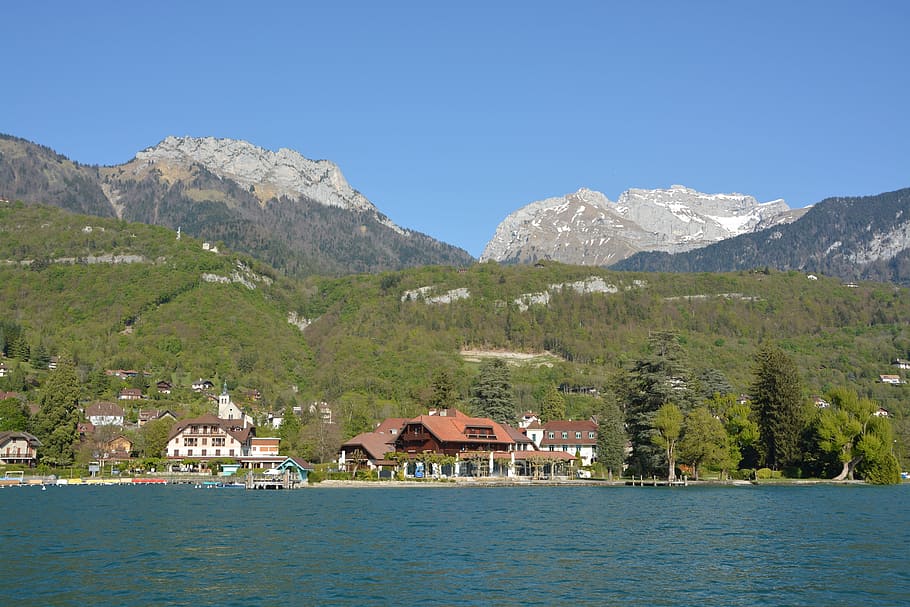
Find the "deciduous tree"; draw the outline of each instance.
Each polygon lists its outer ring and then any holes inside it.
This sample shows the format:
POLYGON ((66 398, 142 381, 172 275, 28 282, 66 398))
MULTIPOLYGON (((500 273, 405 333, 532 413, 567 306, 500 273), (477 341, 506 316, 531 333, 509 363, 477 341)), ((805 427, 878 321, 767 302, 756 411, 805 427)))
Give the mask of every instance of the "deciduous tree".
POLYGON ((653 443, 663 449, 668 467, 668 479, 671 483, 676 480, 675 470, 677 446, 683 426, 683 413, 675 404, 667 403, 659 408, 654 417, 654 433, 652 437, 653 443))

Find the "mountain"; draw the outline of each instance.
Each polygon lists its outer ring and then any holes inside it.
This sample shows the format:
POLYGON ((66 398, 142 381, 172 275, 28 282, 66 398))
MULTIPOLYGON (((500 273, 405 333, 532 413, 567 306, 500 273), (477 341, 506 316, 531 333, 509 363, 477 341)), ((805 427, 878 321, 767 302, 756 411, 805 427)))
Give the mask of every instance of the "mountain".
POLYGON ((168 137, 159 144, 138 152, 132 161, 112 167, 85 166, 70 160, 47 148, 13 137, 0 135, 0 197, 55 205, 69 210, 172 228, 250 254, 291 275, 373 272, 431 264, 466 265, 474 261, 468 252, 395 224, 346 181, 338 166, 326 160, 312 161, 287 148, 272 152, 242 141, 211 138, 168 137))
POLYGON ((615 264, 614 269, 685 272, 720 272, 767 267, 835 276, 847 281, 870 280, 910 285, 910 188, 873 196, 829 198, 815 205, 795 222, 732 238, 701 249, 671 255, 664 253, 642 253, 615 264))
POLYGON ((769 226, 792 221, 805 210, 790 210, 782 199, 761 204, 753 197, 740 194, 705 194, 679 185, 666 189, 631 189, 621 194, 615 204, 602 193, 586 189, 568 195, 535 202, 509 215, 499 226, 481 256, 481 260, 521 263, 550 259, 566 263, 597 266, 610 265, 641 251, 685 251, 769 226))

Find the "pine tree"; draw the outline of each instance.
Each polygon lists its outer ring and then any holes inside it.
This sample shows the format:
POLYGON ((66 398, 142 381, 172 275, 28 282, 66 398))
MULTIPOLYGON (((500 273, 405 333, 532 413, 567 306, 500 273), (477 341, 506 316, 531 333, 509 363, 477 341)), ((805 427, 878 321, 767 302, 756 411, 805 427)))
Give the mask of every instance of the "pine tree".
POLYGON ((450 373, 447 370, 443 369, 435 373, 432 383, 433 392, 429 404, 431 408, 442 409, 455 408, 459 400, 459 396, 453 380, 450 373))
POLYGON ((540 417, 541 421, 546 422, 557 420, 561 420, 566 418, 566 405, 565 400, 555 385, 549 385, 540 403, 540 417))
POLYGON ((634 364, 625 386, 626 420, 632 446, 631 464, 636 474, 651 474, 661 470, 664 457, 663 450, 653 443, 655 413, 665 404, 673 402, 685 413, 694 405, 695 397, 690 385, 690 373, 686 364, 685 357, 676 335, 668 332, 656 332, 651 335, 649 342, 650 351, 648 356, 634 364))
POLYGON ((778 348, 766 345, 760 349, 755 358, 754 380, 751 389, 752 404, 757 414, 764 465, 774 469, 779 469, 796 463, 799 459, 799 439, 805 424, 803 405, 802 387, 797 368, 792 358, 778 348))
POLYGON ((73 361, 67 356, 61 356, 56 369, 50 373, 42 391, 39 410, 33 421, 34 434, 42 443, 40 453, 42 461, 52 465, 63 466, 72 463, 74 456, 73 444, 77 440, 78 412, 78 400, 80 392, 80 386, 73 361))
POLYGON ((622 413, 615 400, 610 396, 605 396, 603 403, 597 417, 598 426, 597 451, 597 461, 605 467, 611 481, 614 475, 620 476, 622 472, 626 446, 628 440, 624 428, 624 422, 622 413))
POLYGON ((481 364, 479 374, 472 387, 470 401, 476 415, 489 418, 500 423, 510 423, 514 420, 516 412, 515 400, 513 395, 509 370, 502 359, 491 359, 481 364))

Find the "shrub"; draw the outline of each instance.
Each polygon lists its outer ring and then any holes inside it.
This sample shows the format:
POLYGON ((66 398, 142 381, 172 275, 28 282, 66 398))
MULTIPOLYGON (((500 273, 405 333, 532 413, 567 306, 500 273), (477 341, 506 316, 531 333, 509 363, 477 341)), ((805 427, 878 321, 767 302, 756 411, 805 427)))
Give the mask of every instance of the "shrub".
POLYGON ((773 471, 768 468, 761 468, 756 471, 756 478, 764 480, 771 479, 773 475, 773 471))

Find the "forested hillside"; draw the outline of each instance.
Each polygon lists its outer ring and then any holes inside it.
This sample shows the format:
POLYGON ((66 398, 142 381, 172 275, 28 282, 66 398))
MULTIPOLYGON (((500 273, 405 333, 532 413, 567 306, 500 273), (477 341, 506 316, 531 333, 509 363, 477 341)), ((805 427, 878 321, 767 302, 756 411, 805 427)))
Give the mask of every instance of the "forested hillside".
MULTIPOLYGON (((58 209, 0 202, 0 344, 17 385, 1 384, 0 389, 39 390, 44 372, 29 360, 66 353, 74 356, 83 379, 117 368, 147 370, 150 382, 166 379, 188 392, 189 383, 200 377, 262 392, 262 400, 251 404, 260 414, 283 406, 325 400, 335 409, 345 436, 366 429, 384 416, 419 414, 433 397, 433 381, 443 370, 450 376, 462 407, 467 407, 479 360, 508 354, 517 410, 538 408, 549 387, 563 386, 569 416, 584 417, 597 410, 598 395, 622 396, 636 362, 648 356, 649 336, 667 331, 676 335, 693 381, 705 397, 716 391, 747 394, 753 381, 755 355, 762 344, 776 344, 795 360, 808 397, 845 385, 873 398, 894 414, 904 441, 909 387, 881 384, 880 374, 902 374, 890 364, 897 358, 910 358, 910 292, 889 284, 863 283, 854 288, 828 277, 812 280, 800 272, 745 272, 722 274, 645 274, 551 264, 508 266, 486 263, 464 268, 433 266, 372 275, 292 280, 247 257, 226 251, 204 252, 201 241, 162 228, 66 213, 58 209)), ((97 398, 113 387, 107 384, 84 398, 97 398)))

